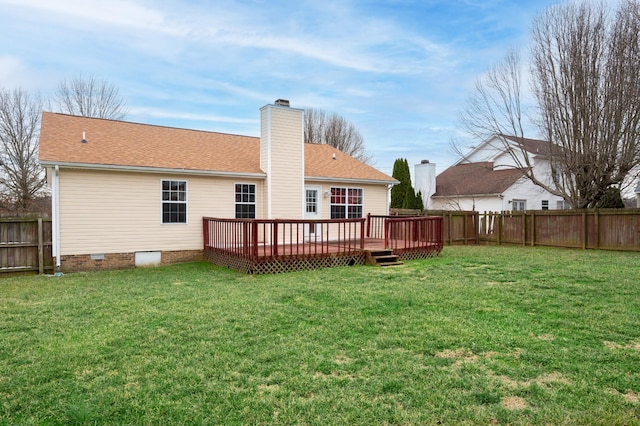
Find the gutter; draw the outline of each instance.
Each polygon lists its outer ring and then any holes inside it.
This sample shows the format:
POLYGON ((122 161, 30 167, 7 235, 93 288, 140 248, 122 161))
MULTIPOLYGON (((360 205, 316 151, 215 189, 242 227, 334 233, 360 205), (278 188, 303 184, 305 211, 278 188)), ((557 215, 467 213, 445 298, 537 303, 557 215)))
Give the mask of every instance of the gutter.
POLYGON ((182 174, 208 176, 263 179, 267 177, 266 173, 235 172, 204 170, 182 169, 154 167, 138 166, 128 166, 100 164, 67 162, 41 161, 43 167, 52 166, 56 168, 61 167, 73 169, 91 170, 141 172, 150 173, 175 174, 182 174))
POLYGON ((348 183, 371 184, 383 184, 392 186, 401 183, 396 180, 383 180, 352 178, 327 177, 309 176, 305 176, 305 181, 332 182, 330 183, 341 182, 348 183))
POLYGON ((448 198, 473 197, 477 198, 480 197, 496 197, 503 198, 503 194, 499 193, 494 193, 492 194, 462 194, 440 195, 432 195, 431 198, 448 198))

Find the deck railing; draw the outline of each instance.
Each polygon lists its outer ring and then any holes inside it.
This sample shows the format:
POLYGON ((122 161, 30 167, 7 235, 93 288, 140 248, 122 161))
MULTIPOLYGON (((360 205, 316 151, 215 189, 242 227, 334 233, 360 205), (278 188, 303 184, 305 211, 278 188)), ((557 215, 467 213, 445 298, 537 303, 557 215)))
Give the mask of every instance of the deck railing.
POLYGON ((365 227, 366 218, 350 219, 312 220, 296 220, 234 219, 228 219, 204 217, 203 222, 204 249, 219 250, 249 259, 266 258, 276 258, 282 256, 298 256, 302 257, 332 253, 346 253, 364 249, 365 227))
POLYGON ((443 243, 443 218, 438 216, 406 217, 394 216, 367 215, 367 238, 384 239, 386 248, 397 250, 411 250, 423 248, 432 248, 435 246, 441 251, 443 243))

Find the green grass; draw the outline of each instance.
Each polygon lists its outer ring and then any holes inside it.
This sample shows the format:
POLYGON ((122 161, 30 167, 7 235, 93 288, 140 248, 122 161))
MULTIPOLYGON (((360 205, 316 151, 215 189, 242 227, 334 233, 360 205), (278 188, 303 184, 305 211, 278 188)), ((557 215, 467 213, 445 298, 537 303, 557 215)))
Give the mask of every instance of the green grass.
POLYGON ((19 277, 0 280, 0 424, 438 424, 572 424, 640 425, 640 256, 636 253, 501 247, 446 247, 440 257, 389 269, 359 266, 266 276, 247 276, 201 263, 137 270, 70 274, 60 277, 19 277))

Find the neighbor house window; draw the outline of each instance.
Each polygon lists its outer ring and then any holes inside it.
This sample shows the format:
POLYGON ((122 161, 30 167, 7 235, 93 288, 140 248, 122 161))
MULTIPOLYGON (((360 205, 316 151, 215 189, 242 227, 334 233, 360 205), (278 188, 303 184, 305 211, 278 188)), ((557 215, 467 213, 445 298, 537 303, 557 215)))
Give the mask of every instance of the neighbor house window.
POLYGON ((331 219, 354 218, 361 218, 363 214, 363 208, 362 204, 363 196, 363 190, 358 188, 339 188, 335 187, 331 189, 331 219))
POLYGON ((562 210, 567 209, 571 209, 571 205, 568 202, 564 200, 559 200, 561 201, 557 201, 557 209, 562 210))
POLYGON ((255 184, 241 184, 237 183, 235 186, 235 218, 247 218, 252 219, 256 217, 256 188, 255 184))
POLYGON ((541 203, 541 209, 544 210, 548 210, 549 208, 549 201, 547 200, 542 200, 541 203))
POLYGON ((512 210, 515 211, 522 211, 526 210, 526 200, 515 200, 515 198, 512 202, 512 210))
POLYGON ((162 180, 162 223, 187 223, 187 181, 166 180, 162 180))

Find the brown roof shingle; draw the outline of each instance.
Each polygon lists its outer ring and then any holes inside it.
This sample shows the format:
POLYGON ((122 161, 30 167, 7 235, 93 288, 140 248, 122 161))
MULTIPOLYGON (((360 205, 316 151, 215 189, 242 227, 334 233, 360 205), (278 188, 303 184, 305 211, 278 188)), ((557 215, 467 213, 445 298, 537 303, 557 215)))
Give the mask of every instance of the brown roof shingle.
POLYGON ((489 162, 481 162, 477 163, 472 163, 460 164, 450 167, 436 177, 436 196, 484 195, 495 194, 499 194, 503 192, 523 176, 523 171, 519 169, 511 169, 493 170, 493 163, 489 162))
MULTIPOLYGON (((260 168, 260 138, 254 137, 168 127, 44 112, 42 118, 39 153, 39 159, 46 164, 77 164, 90 167, 98 166, 132 167, 247 174, 265 174, 260 168), (81 142, 84 134, 87 143, 81 142)), ((305 176, 335 179, 383 181, 393 183, 395 179, 327 145, 305 144, 305 176)))

